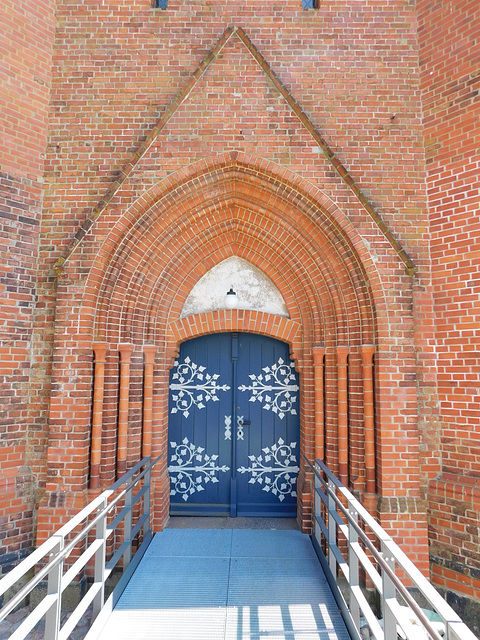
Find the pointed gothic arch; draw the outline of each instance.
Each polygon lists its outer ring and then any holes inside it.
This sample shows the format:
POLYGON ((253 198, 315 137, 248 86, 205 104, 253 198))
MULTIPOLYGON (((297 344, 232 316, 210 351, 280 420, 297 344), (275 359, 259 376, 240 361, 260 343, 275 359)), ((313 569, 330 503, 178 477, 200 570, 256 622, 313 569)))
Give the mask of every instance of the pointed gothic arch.
MULTIPOLYGON (((363 404, 364 345, 377 345, 381 352, 388 344, 389 302, 371 255, 357 230, 340 208, 311 183, 285 168, 253 156, 233 153, 192 164, 151 188, 117 218, 89 267, 78 323, 84 339, 105 345, 105 393, 102 406, 101 434, 91 447, 102 453, 97 482, 109 485, 118 471, 140 457, 145 436, 144 356, 153 377, 147 450, 156 456, 164 450, 168 417, 168 376, 181 342, 195 336, 221 331, 247 331, 287 341, 301 378, 301 453, 313 458, 321 450, 331 467, 360 489, 366 486, 365 434, 363 404), (269 278, 285 300, 290 319, 254 311, 219 311, 179 318, 192 287, 213 267, 233 255, 248 261, 269 278), (117 441, 120 429, 119 387, 130 391, 123 395, 123 431, 128 430, 127 444, 119 467, 117 441), (325 371, 326 387, 320 391, 320 379, 320 371, 325 371), (343 387, 348 374, 348 387, 343 387)), ((168 515, 168 479, 165 462, 154 479, 155 526, 161 527, 168 515)), ((86 391, 79 425, 83 420, 86 443, 78 457, 83 486, 89 477, 91 395, 86 391)), ((388 257, 381 266, 396 278, 406 277, 401 259, 379 232, 375 240, 388 257)), ((299 477, 299 516, 307 528, 310 516, 310 484, 302 471, 299 477)), ((378 374, 377 387, 386 401, 394 394, 386 378, 378 374)), ((82 263, 82 250, 66 266, 65 277, 82 263)), ((93 234, 83 239, 83 248, 103 237, 93 234)), ((389 477, 383 474, 377 478, 380 490, 389 477)), ((381 403, 377 403, 379 430, 381 434, 381 403)), ((405 403, 415 402, 415 396, 407 396, 405 403)), ((378 454, 382 455, 380 435, 378 454)))
MULTIPOLYGON (((215 331, 247 331, 280 338, 289 343, 291 353, 302 376, 301 452, 313 457, 315 445, 315 414, 313 348, 317 345, 327 348, 325 364, 331 384, 331 398, 327 398, 326 448, 333 468, 338 464, 338 412, 334 390, 338 376, 336 346, 348 344, 350 351, 350 384, 353 391, 361 392, 361 345, 376 341, 374 294, 378 297, 378 287, 370 287, 377 276, 374 265, 352 226, 337 206, 307 182, 270 162, 233 155, 196 164, 150 190, 125 213, 109 234, 90 273, 91 293, 96 295, 94 336, 115 350, 121 343, 132 343, 139 351, 144 343, 156 344, 162 352, 157 357, 157 388, 166 390, 169 372, 181 341, 215 331), (242 258, 264 272, 284 298, 291 319, 284 319, 253 311, 219 311, 180 318, 181 311, 192 288, 214 266, 231 256, 242 258)), ((152 445, 154 454, 160 453, 165 439, 162 427, 168 420, 168 401, 165 391, 155 394, 152 445)), ((361 407, 352 405, 350 420, 352 447, 361 458, 361 407)), ((113 409, 106 420, 103 428, 113 442, 116 427, 113 409)), ((352 459, 356 478, 365 476, 362 464, 352 459)), ((164 494, 159 509, 165 515, 167 498, 164 494)), ((165 468, 160 493, 165 493, 165 468)), ((141 386, 139 374, 134 385, 141 386)))
MULTIPOLYGON (((385 309, 382 288, 374 262, 354 227, 336 205, 312 184, 293 173, 273 163, 235 153, 194 164, 149 190, 124 213, 107 237, 92 267, 86 289, 86 296, 97 299, 94 334, 96 339, 105 339, 110 326, 109 314, 122 312, 124 334, 116 336, 118 340, 130 339, 127 329, 138 315, 130 309, 138 291, 148 286, 149 296, 144 295, 144 303, 150 323, 156 311, 169 295, 169 313, 175 314, 193 286, 212 266, 232 255, 244 257, 265 272, 283 295, 292 317, 299 319, 306 311, 301 311, 291 283, 297 279, 305 290, 317 327, 329 323, 324 310, 334 308, 330 316, 337 318, 333 326, 341 333, 339 340, 345 339, 355 323, 344 318, 353 312, 358 316, 364 341, 373 339, 373 316, 385 309), (157 257, 163 246, 167 247, 168 257, 162 270, 157 270, 157 257), (182 278, 182 286, 167 292, 160 289, 173 278, 182 278), (195 262, 186 260, 196 255, 195 262)), ((145 325, 140 331, 144 340, 152 339, 145 325)), ((392 263, 401 269, 401 264, 392 252, 392 263)))

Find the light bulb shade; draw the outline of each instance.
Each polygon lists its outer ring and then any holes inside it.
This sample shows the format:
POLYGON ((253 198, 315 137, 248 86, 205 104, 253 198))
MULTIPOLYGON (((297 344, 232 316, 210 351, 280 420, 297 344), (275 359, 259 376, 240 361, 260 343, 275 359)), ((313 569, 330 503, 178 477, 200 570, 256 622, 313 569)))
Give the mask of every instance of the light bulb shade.
POLYGON ((227 309, 232 309, 237 308, 238 304, 238 298, 236 293, 233 289, 233 285, 225 296, 225 305, 227 309))

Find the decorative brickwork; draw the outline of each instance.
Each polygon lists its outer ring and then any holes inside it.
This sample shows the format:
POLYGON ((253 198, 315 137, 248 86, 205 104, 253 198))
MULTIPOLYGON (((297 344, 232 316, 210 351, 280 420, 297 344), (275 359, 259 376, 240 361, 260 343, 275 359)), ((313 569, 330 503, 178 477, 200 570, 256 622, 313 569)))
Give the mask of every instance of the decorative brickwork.
MULTIPOLYGON (((122 352, 127 341, 132 341, 140 363, 143 343, 162 345, 155 363, 152 417, 152 454, 162 453, 166 441, 168 372, 181 341, 214 331, 250 331, 274 336, 290 343, 292 356, 302 377, 301 451, 312 458, 315 442, 315 402, 312 348, 319 344, 325 345, 326 395, 326 457, 331 467, 338 470, 340 452, 346 480, 365 490, 365 458, 363 430, 363 379, 361 345, 377 341, 382 355, 392 337, 378 334, 386 306, 381 289, 373 285, 380 277, 371 257, 344 213, 324 193, 290 171, 256 157, 235 152, 193 164, 150 189, 111 225, 99 251, 91 255, 90 247, 98 245, 95 233, 104 233, 99 220, 70 256, 60 282, 66 282, 83 268, 82 262, 94 255, 80 307, 65 285, 57 297, 57 325, 62 326, 62 307, 81 329, 80 344, 85 344, 93 337, 107 343, 111 352, 122 352), (181 310, 192 287, 213 266, 233 254, 243 258, 264 271, 278 289, 286 303, 291 319, 252 311, 219 311, 180 319, 181 310), (337 343, 349 343, 348 386, 344 370, 342 390, 342 430, 338 428, 337 343)), ((418 455, 418 437, 412 431, 410 444, 405 439, 405 424, 400 415, 406 404, 397 402, 399 412, 396 419, 392 406, 398 394, 391 384, 378 379, 384 400, 391 394, 389 413, 378 424, 378 457, 385 474, 377 478, 380 490, 386 494, 419 494, 418 472, 412 463, 405 467, 386 443, 392 437, 388 421, 395 419, 413 461, 418 455), (388 472, 390 458, 395 472, 388 472)), ((115 442, 123 443, 126 405, 122 363, 120 370, 120 395, 118 390, 118 359, 110 369, 106 364, 106 380, 112 378, 111 401, 107 394, 102 446, 103 478, 113 481, 115 462, 125 455, 115 442), (112 412, 111 422, 107 418, 109 402, 119 407, 118 417, 112 412)), ((82 458, 76 444, 77 468, 71 479, 71 463, 66 460, 60 486, 48 485, 48 491, 84 489, 89 471, 87 454, 90 422, 84 418, 91 401, 88 383, 83 400, 76 393, 75 408, 64 415, 77 424, 77 434, 83 433, 86 447, 82 458)), ((141 443, 141 416, 130 413, 128 447, 132 461, 141 443)), ((408 283, 402 263, 393 251, 383 270, 408 283)), ((303 527, 308 529, 310 501, 302 475, 299 479, 303 527)), ((139 370, 137 390, 130 384, 130 404, 141 404, 143 386, 139 370)), ((61 424, 50 436, 59 448, 67 445, 61 424)), ((54 392, 50 406, 67 406, 64 393, 57 399, 54 392)), ((54 373, 60 388, 65 364, 60 362, 54 373)), ((165 505, 166 497, 156 496, 156 504, 165 505)), ((58 338, 57 346, 64 350, 65 337, 58 338)), ((418 525, 419 544, 426 531, 418 525)), ((399 322, 410 322, 407 310, 399 322)), ((158 473, 159 479, 166 476, 165 465, 158 473)), ((85 356, 81 347, 78 367, 85 356)), ((73 346, 72 337, 66 333, 68 344, 73 346)), ((376 241, 385 242, 379 232, 376 241)))

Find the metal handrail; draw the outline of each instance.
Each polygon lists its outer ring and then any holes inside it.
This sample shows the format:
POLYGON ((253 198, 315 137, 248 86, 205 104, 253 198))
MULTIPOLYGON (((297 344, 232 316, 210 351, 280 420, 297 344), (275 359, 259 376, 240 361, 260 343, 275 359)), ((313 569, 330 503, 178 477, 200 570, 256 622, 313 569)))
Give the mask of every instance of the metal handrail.
POLYGON ((476 640, 474 635, 384 529, 376 522, 372 516, 321 460, 316 460, 314 465, 305 457, 306 462, 315 475, 315 522, 314 545, 353 639, 360 637, 360 614, 363 614, 372 636, 377 640, 397 640, 397 625, 402 629, 408 640, 418 639, 409 627, 398 602, 398 596, 407 604, 427 635, 434 640, 442 640, 441 636, 395 572, 395 562, 399 565, 412 584, 422 595, 441 619, 445 627, 445 639, 450 640, 476 640), (383 628, 364 594, 359 578, 360 565, 371 580, 380 598, 383 621, 383 628), (380 552, 367 532, 374 535, 381 548, 380 552), (342 541, 348 552, 346 558, 341 551, 342 541), (361 546, 367 549, 374 561, 373 563, 361 546))
MULTIPOLYGON (((327 491, 335 502, 336 506, 347 519, 350 525, 354 528, 356 532, 377 562, 382 570, 386 572, 400 594, 409 605, 433 638, 437 640, 441 640, 439 633, 433 628, 425 614, 400 580, 365 533, 363 529, 358 525, 335 494, 327 486, 327 491)), ((358 514, 362 515, 362 519, 366 520, 372 517, 352 495, 351 506, 355 506, 358 514)), ((324 464, 320 463, 325 468, 325 472, 335 485, 335 487, 345 495, 342 489, 346 489, 336 478, 324 464)), ((381 533, 381 540, 384 542, 391 542, 395 544, 389 535, 382 528, 381 533)), ((377 535, 379 527, 375 521, 374 522, 377 535)))
MULTIPOLYGON (((108 600, 112 608, 152 539, 150 524, 150 482, 151 470, 163 456, 159 456, 152 463, 149 456, 142 460, 71 519, 0 581, 0 597, 26 577, 44 558, 49 557, 46 565, 38 570, 34 576, 10 598, 0 611, 0 622, 29 596, 35 587, 47 578, 47 593, 29 614, 11 637, 11 640, 23 640, 41 619, 45 618, 45 640, 66 640, 80 620, 87 607, 93 602, 92 621, 96 618, 106 603, 105 598, 105 583, 120 559, 123 558, 123 575, 108 600), (94 564, 94 581, 61 629, 61 597, 64 590, 92 559, 94 564), (125 549, 118 556, 114 565, 107 568, 106 541, 115 533, 120 523, 124 523, 122 536, 119 541, 119 549, 125 549), (67 572, 63 573, 64 562, 82 540, 86 541, 87 547, 67 572), (107 517, 123 498, 125 505, 117 518, 108 526, 107 517), (143 527, 143 539, 132 560, 132 541, 143 527), (143 508, 138 515, 136 526, 132 528, 133 508, 142 497, 143 508), (94 517, 82 527, 72 540, 65 544, 66 538, 95 512, 94 517), (88 535, 96 528, 95 540, 88 542, 88 535), (143 485, 134 496, 133 491, 143 479, 143 485)), ((111 555, 116 556, 115 550, 111 555)))

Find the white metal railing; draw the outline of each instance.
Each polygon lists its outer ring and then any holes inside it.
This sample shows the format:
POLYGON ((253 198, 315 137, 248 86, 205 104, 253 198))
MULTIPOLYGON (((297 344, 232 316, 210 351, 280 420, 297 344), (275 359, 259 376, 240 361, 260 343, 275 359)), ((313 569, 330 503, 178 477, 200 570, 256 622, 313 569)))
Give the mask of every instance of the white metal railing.
POLYGON ((413 640, 428 638, 435 640, 477 640, 474 635, 408 557, 345 486, 332 473, 322 461, 316 460, 314 466, 306 459, 307 463, 315 474, 315 527, 313 542, 318 555, 352 638, 360 638, 360 630, 367 626, 369 637, 378 640, 397 640, 398 636, 413 640), (377 594, 379 609, 375 612, 370 604, 371 598, 367 598, 367 586, 377 594), (429 619, 427 609, 433 610, 442 621, 438 626, 429 619), (426 610, 420 607, 414 597, 414 593, 421 594, 423 600, 429 604, 426 610), (402 580, 409 583, 408 590, 395 571, 402 573, 402 580))
POLYGON ((4 595, 7 600, 0 612, 0 623, 12 611, 27 600, 35 588, 46 582, 46 591, 38 603, 11 636, 9 640, 23 640, 27 635, 41 620, 45 620, 45 640, 66 640, 92 604, 92 622, 102 612, 112 609, 149 544, 152 538, 150 522, 150 483, 151 469, 160 460, 161 456, 152 462, 147 456, 76 515, 4 577, 0 581, 0 596, 4 595), (93 583, 61 627, 62 595, 74 579, 83 574, 88 564, 93 575, 93 583), (123 574, 109 597, 105 601, 105 583, 121 561, 123 574), (133 542, 138 535, 142 542, 133 556, 133 542), (25 580, 29 581, 9 598, 9 595, 25 580))

